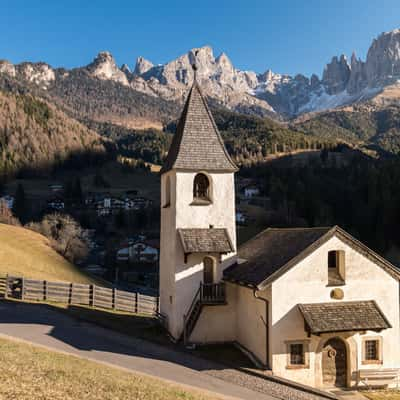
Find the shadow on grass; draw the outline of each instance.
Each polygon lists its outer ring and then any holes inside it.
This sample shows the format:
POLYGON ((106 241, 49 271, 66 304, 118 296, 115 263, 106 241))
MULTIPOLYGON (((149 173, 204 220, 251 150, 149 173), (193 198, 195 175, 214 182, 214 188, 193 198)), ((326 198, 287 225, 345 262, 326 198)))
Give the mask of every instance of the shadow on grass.
MULTIPOLYGON (((157 318, 141 315, 135 315, 72 305, 33 303, 28 303, 12 300, 1 300, 0 331, 13 335, 13 326, 28 324, 34 327, 35 335, 48 336, 71 346, 79 350, 90 351, 100 351, 110 353, 111 357, 123 355, 155 359, 176 363, 200 371, 213 369, 222 370, 227 368, 242 369, 255 367, 250 360, 232 344, 199 346, 189 350, 180 344, 175 344, 170 341, 166 332, 159 322, 157 318), (9 324, 10 329, 1 329, 9 324)), ((21 337, 20 330, 14 334, 21 337)), ((28 333, 26 338, 30 340, 28 333)))

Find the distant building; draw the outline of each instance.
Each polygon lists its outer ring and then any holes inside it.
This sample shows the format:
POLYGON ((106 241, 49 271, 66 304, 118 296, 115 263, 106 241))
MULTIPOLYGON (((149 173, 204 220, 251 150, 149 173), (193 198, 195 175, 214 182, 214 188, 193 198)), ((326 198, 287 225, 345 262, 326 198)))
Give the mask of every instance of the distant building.
POLYGON ((54 198, 52 199, 47 201, 47 205, 48 209, 57 210, 57 211, 62 210, 66 207, 65 206, 64 200, 63 200, 60 198, 54 198))
POLYGON ((259 196, 260 192, 259 188, 258 187, 254 185, 250 185, 250 186, 245 187, 243 191, 245 198, 250 199, 255 196, 259 196))
POLYGON ((9 195, 4 195, 6 196, 0 197, 0 201, 1 201, 5 204, 7 208, 11 210, 13 208, 14 202, 14 197, 9 195))

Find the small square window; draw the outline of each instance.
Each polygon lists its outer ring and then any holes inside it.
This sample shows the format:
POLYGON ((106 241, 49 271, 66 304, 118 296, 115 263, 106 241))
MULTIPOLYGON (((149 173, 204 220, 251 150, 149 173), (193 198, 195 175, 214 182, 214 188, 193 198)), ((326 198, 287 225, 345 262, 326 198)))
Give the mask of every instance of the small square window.
POLYGON ((379 342, 376 340, 366 340, 365 343, 365 360, 368 361, 375 361, 379 360, 379 342))
POLYGON ((304 347, 302 343, 295 343, 290 345, 290 364, 293 365, 304 365, 305 363, 304 351, 304 347))
POLYGON ((309 368, 309 340, 294 340, 292 341, 286 341, 287 355, 287 362, 286 369, 300 369, 309 368))
POLYGON ((379 337, 375 337, 367 337, 363 338, 362 351, 362 364, 366 365, 371 364, 382 364, 382 338, 378 336, 379 337))

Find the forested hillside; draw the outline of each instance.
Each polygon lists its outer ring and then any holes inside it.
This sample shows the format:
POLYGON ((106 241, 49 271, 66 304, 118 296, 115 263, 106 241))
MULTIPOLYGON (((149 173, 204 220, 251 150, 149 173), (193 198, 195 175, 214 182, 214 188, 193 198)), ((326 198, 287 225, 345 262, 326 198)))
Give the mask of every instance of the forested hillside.
POLYGON ((271 163, 241 170, 242 176, 250 176, 257 179, 261 184, 265 195, 271 198, 272 207, 277 212, 274 220, 268 221, 271 226, 329 226, 337 224, 350 232, 380 253, 386 255, 394 246, 400 247, 400 239, 398 233, 398 227, 400 223, 400 159, 397 157, 385 160, 375 160, 361 154, 346 159, 345 163, 332 162, 328 153, 323 152, 319 160, 302 164, 291 165, 289 162, 283 165, 271 163))
POLYGON ((351 107, 345 109, 321 113, 305 121, 292 124, 292 128, 302 132, 312 134, 324 138, 328 138, 332 139, 337 138, 343 139, 349 142, 370 145, 374 145, 386 151, 397 154, 400 150, 400 105, 391 105, 386 107, 380 108, 364 105, 351 107))
POLYGON ((105 156, 104 140, 96 133, 80 123, 72 119, 46 102, 31 95, 0 91, 0 170, 2 176, 11 176, 22 171, 27 171, 37 173, 47 171, 54 166, 68 161, 73 162, 82 159, 87 163, 96 158, 105 156))

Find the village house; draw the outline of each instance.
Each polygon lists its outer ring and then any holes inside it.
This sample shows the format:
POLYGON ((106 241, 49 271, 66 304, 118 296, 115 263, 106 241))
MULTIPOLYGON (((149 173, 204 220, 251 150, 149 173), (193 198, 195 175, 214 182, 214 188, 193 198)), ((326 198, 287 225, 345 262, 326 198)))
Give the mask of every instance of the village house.
POLYGON ((257 186, 253 185, 249 185, 249 186, 243 188, 243 192, 244 196, 246 199, 250 199, 260 194, 260 190, 257 186))
POLYGON ((122 210, 123 211, 135 210, 135 211, 147 208, 151 205, 152 201, 141 196, 132 196, 120 197, 114 196, 109 193, 89 193, 85 200, 85 204, 87 207, 95 209, 98 216, 107 216, 114 215, 122 210))
POLYGON ((367 384, 396 386, 400 364, 399 270, 339 227, 272 229, 265 230, 239 248, 236 243, 235 196, 234 175, 237 169, 227 152, 196 80, 190 91, 166 160, 161 172, 160 306, 172 339, 199 344, 225 342, 235 343, 261 365, 277 376, 319 388, 336 386, 361 387, 367 384))
POLYGON ((4 203, 7 208, 11 210, 13 208, 14 202, 15 200, 13 196, 9 195, 5 195, 1 197, 0 196, 0 201, 4 203))

